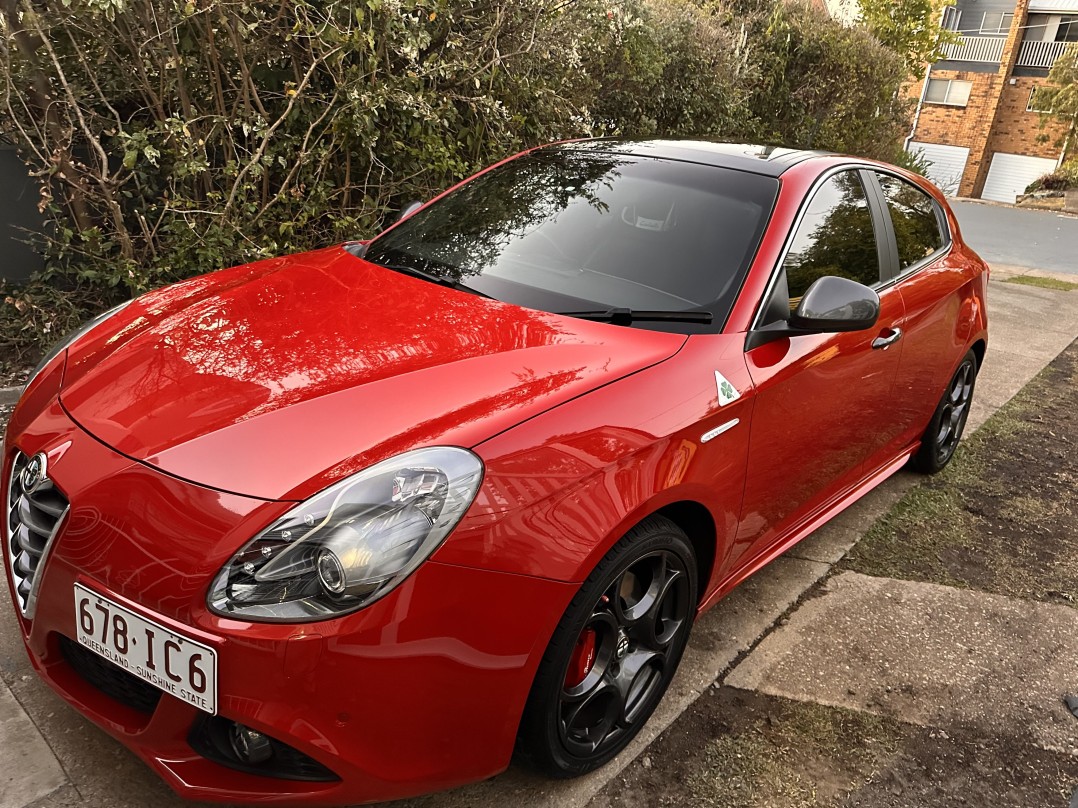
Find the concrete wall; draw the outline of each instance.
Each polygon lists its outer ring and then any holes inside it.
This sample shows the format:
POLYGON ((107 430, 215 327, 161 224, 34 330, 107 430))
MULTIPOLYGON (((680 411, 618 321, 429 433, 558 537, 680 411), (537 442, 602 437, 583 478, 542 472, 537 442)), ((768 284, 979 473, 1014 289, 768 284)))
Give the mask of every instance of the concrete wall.
POLYGON ((27 235, 19 229, 40 230, 43 221, 36 209, 38 198, 36 184, 28 175, 24 165, 10 146, 0 143, 0 280, 19 282, 27 279, 32 272, 42 267, 42 259, 24 241, 27 235))

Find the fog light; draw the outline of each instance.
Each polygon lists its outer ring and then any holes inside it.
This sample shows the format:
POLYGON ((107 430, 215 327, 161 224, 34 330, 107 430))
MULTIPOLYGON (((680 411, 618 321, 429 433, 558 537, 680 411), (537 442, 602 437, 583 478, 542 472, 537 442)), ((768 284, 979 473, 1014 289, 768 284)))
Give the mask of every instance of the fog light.
POLYGON ((267 777, 310 782, 332 782, 341 779, 322 764, 279 740, 220 716, 201 714, 192 725, 187 741, 194 752, 208 760, 231 769, 267 777))
POLYGON ((239 761, 248 764, 255 764, 263 762, 269 759, 273 752, 271 743, 268 737, 255 730, 235 722, 229 730, 229 739, 232 750, 239 761))

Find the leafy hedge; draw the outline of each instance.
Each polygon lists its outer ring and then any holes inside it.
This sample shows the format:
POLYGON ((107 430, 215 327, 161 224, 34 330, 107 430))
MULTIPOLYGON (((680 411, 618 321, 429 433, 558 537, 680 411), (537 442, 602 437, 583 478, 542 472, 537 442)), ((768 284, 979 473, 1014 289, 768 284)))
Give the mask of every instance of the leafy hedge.
POLYGON ((1055 191, 1060 192, 1078 188, 1078 161, 1073 160, 1063 164, 1054 170, 1034 180, 1024 191, 1028 194, 1043 191, 1055 191))
POLYGON ((429 196, 486 164, 530 145, 584 135, 726 137, 836 150, 895 159, 909 114, 897 91, 905 75, 902 59, 861 28, 845 28, 809 6, 775 0, 345 0, 92 0, 0 0, 3 35, 0 135, 14 143, 40 187, 48 234, 39 238, 48 269, 24 288, 7 290, 0 311, 0 365, 23 362, 90 312, 154 287, 219 267, 371 234, 403 203, 429 196))

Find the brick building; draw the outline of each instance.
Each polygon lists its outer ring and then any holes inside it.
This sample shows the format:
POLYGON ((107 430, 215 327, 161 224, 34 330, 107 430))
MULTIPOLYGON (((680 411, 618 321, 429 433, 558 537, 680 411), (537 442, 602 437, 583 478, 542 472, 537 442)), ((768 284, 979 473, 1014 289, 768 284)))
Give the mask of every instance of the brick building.
POLYGON ((912 95, 919 99, 914 127, 906 149, 920 153, 932 163, 928 174, 947 194, 1013 202, 1032 180, 1056 168, 1068 146, 1068 126, 1052 118, 1043 127, 1036 96, 1037 88, 1045 84, 1050 66, 1065 55, 1074 56, 1078 47, 1078 0, 959 0, 944 11, 943 26, 961 33, 961 43, 947 47, 946 59, 929 66, 924 82, 911 85, 912 95))

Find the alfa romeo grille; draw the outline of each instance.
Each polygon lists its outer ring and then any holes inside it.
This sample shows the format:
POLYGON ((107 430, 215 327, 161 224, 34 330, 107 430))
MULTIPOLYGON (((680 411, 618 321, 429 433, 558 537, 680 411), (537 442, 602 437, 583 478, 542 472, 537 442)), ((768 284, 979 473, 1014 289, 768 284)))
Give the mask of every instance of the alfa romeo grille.
POLYGON ((37 574, 42 567, 52 541, 58 531, 69 506, 67 499, 48 478, 44 455, 29 458, 20 452, 16 454, 8 487, 5 540, 9 565, 13 575, 20 610, 27 619, 32 618, 36 599, 37 574))

